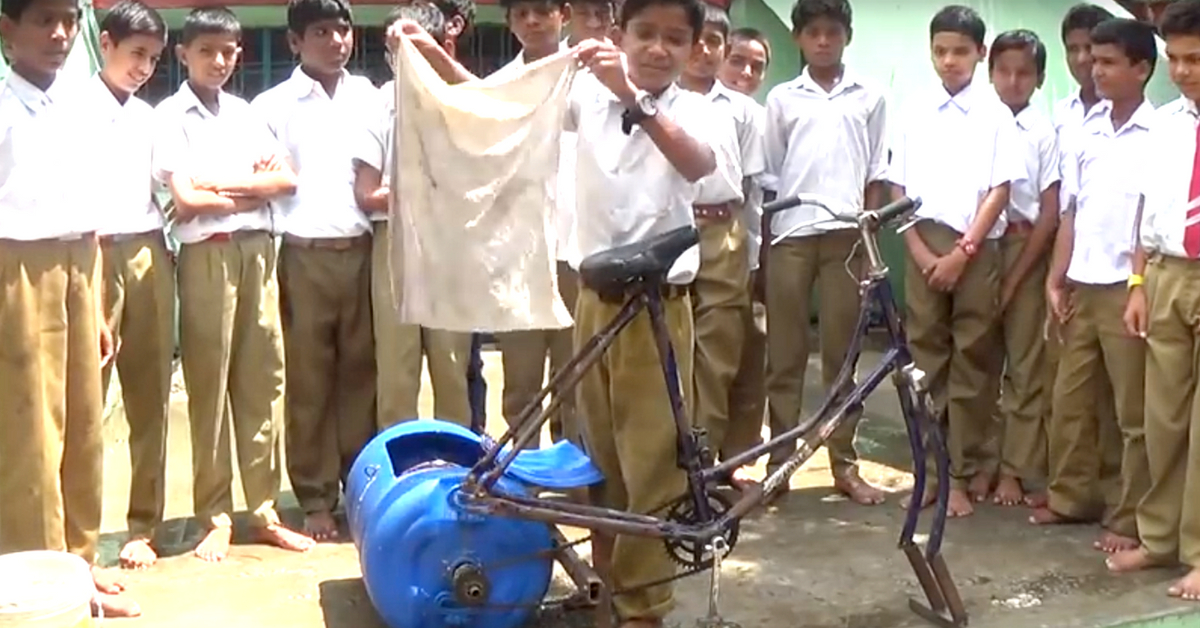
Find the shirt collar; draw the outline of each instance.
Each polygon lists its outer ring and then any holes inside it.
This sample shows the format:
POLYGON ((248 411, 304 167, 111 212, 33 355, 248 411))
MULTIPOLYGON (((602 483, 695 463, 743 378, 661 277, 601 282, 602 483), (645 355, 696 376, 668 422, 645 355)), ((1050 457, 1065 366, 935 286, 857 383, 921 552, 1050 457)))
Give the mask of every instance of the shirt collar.
POLYGON ((1020 128, 1027 131, 1032 129, 1040 114, 1031 103, 1013 116, 1020 128))
POLYGON ((720 80, 714 80, 713 86, 705 96, 705 98, 711 102, 715 102, 721 99, 732 100, 731 90, 723 85, 720 80))
POLYGON ((1093 126, 1100 123, 1105 132, 1117 135, 1132 127, 1136 127, 1146 130, 1150 129, 1155 113, 1155 108, 1149 100, 1144 100, 1121 129, 1112 130, 1110 121, 1112 105, 1111 101, 1106 99, 1101 101, 1089 111, 1084 121, 1085 126, 1093 126))
POLYGON ((937 109, 941 110, 952 106, 964 113, 969 113, 976 97, 973 81, 965 86, 956 94, 952 95, 941 85, 937 93, 938 96, 936 101, 937 109))
MULTIPOLYGON (((189 82, 185 81, 176 93, 183 101, 185 112, 194 109, 204 118, 213 118, 217 116, 206 107, 191 88, 189 82)), ((227 96, 223 90, 219 90, 217 95, 218 111, 223 111, 225 107, 225 103, 227 96)))
MULTIPOLYGON (((99 109, 98 113, 109 117, 109 119, 114 119, 123 112, 129 100, 124 103, 120 102, 100 76, 101 75, 97 74, 90 79, 89 84, 92 100, 99 109)), ((130 99, 134 98, 131 94, 130 99)))
MULTIPOLYGON (((45 91, 33 84, 15 71, 9 73, 5 82, 6 86, 31 113, 40 113, 56 102, 54 96, 57 92, 52 84, 50 90, 45 91)), ((59 83, 56 78, 55 84, 59 83)))
MULTIPOLYGON (((287 82, 296 100, 302 100, 309 97, 317 97, 331 99, 331 97, 320 83, 305 72, 298 65, 293 71, 287 82)), ((349 75, 348 71, 343 69, 339 76, 338 87, 344 85, 349 75)))
MULTIPOLYGON (((513 63, 522 67, 526 63, 524 53, 524 49, 522 49, 515 58, 513 63)), ((558 52, 562 52, 571 49, 565 38, 559 42, 558 52)))
POLYGON ((795 87, 820 94, 826 94, 830 96, 839 94, 861 84, 856 75, 847 67, 843 65, 842 75, 836 84, 828 92, 812 78, 809 66, 805 66, 800 75, 794 83, 795 87))

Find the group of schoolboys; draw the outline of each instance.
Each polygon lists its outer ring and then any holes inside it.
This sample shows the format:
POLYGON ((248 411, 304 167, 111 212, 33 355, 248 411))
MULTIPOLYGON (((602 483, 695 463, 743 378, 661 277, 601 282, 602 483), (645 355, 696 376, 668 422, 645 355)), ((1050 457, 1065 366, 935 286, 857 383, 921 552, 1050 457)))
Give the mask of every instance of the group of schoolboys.
MULTIPOLYGON (((574 332, 525 332, 498 336, 505 369, 504 414, 511 421, 571 349, 609 323, 627 296, 582 285, 575 274, 583 257, 688 224, 699 227, 701 244, 674 263, 663 291, 664 313, 679 365, 679 385, 717 455, 726 459, 757 444, 765 407, 773 434, 799 424, 809 338, 805 312, 817 287, 823 379, 831 384, 852 339, 861 263, 853 230, 803 226, 819 214, 803 207, 760 220, 760 200, 811 192, 845 212, 880 207, 890 194, 922 198, 921 222, 906 232, 909 344, 950 438, 952 515, 964 516, 990 494, 999 504, 1030 504, 1035 524, 1102 520, 1106 532, 1097 543, 1115 572, 1176 563, 1200 569, 1200 472, 1200 446, 1192 447, 1200 300, 1191 276, 1200 271, 1200 155, 1196 146, 1200 69, 1200 0, 1172 4, 1160 26, 1180 99, 1155 112, 1143 94, 1158 57, 1153 28, 1083 4, 1068 12, 1061 33, 1079 92, 1058 105, 1051 121, 1029 105, 1045 76, 1046 48, 1031 31, 1004 32, 987 48, 984 22, 971 8, 947 6, 930 23, 931 56, 943 89, 917 97, 889 147, 884 92, 841 61, 853 29, 848 0, 798 0, 792 30, 807 65, 797 78, 771 90, 764 110, 751 102, 771 58, 766 39, 696 0, 627 0, 623 3, 510 0, 502 4, 523 49, 513 68, 570 49, 582 66, 570 93, 556 201, 560 290, 576 316, 574 332), (973 78, 985 60, 994 90, 973 78), (765 301, 767 334, 756 318, 765 301)), ((85 86, 55 80, 79 27, 75 0, 4 0, 0 34, 15 71, 0 93, 0 279, 0 413, 17 439, 0 439, 0 550, 65 549, 94 562, 100 507, 102 393, 114 364, 124 383, 133 469, 125 565, 153 563, 152 534, 161 517, 173 295, 178 290, 182 365, 189 396, 196 514, 207 528, 196 555, 218 561, 229 551, 232 437, 259 540, 301 552, 334 534, 339 484, 358 449, 380 428, 414 411, 421 355, 430 360, 439 417, 469 423, 465 372, 471 339, 398 324, 377 306, 392 301, 385 227, 392 153, 390 93, 344 71, 354 43, 350 8, 343 0, 293 0, 288 7, 288 40, 300 63, 292 77, 249 103, 223 91, 240 54, 240 25, 224 8, 192 11, 176 50, 189 80, 143 124, 148 107, 131 95, 148 80, 167 42, 162 18, 136 0, 119 3, 100 26, 105 69, 85 86), (283 422, 287 423, 288 473, 306 517, 305 536, 285 528, 275 511, 283 422), (48 180, 69 130, 93 134, 79 187, 48 180), (172 192, 167 218, 152 200, 155 183, 172 192), (162 235, 167 219, 180 246, 174 263, 162 235)), ((554 437, 578 439, 606 476, 591 498, 608 507, 645 512, 683 493, 667 391, 645 314, 620 336, 559 415, 554 437)), ((597 569, 620 590, 615 609, 624 628, 659 626, 673 603, 668 579, 674 568, 655 540, 597 535, 592 546, 597 569)), ((400 8, 389 30, 389 44, 406 37, 448 82, 474 79, 455 59, 454 41, 470 21, 470 9, 450 3, 400 8)), ((860 504, 878 504, 884 496, 858 474, 854 416, 828 442, 835 487, 860 504)), ((98 601, 108 615, 137 614, 118 582, 95 570, 98 601)), ((1200 600, 1200 570, 1170 588, 1171 595, 1200 600)), ((772 450, 768 468, 781 466, 793 448, 772 450)))

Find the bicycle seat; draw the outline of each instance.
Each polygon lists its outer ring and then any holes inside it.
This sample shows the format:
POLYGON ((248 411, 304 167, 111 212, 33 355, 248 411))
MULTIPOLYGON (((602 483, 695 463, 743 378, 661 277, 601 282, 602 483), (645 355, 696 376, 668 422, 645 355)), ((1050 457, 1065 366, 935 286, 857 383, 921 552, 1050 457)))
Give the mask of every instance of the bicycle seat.
POLYGON ((583 284, 596 292, 606 292, 623 289, 628 285, 640 281, 664 280, 670 268, 681 255, 699 242, 699 232, 693 225, 672 230, 635 243, 621 246, 591 255, 582 260, 579 270, 583 284))

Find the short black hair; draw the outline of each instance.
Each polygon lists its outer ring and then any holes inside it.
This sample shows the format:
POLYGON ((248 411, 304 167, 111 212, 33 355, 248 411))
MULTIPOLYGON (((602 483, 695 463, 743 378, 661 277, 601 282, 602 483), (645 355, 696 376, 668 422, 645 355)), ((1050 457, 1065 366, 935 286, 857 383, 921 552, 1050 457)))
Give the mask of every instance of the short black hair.
POLYGON ((986 26, 982 18, 975 9, 960 5, 949 5, 938 11, 931 20, 929 29, 931 38, 940 33, 956 33, 969 37, 979 47, 983 47, 986 34, 986 26))
POLYGON ((704 21, 703 26, 710 26, 716 28, 727 40, 732 28, 732 24, 729 15, 725 10, 708 3, 704 3, 704 21))
POLYGON ((1168 5, 1160 19, 1158 30, 1162 37, 1177 36, 1195 36, 1200 37, 1200 0, 1178 0, 1168 5))
POLYGON ((572 5, 592 5, 609 7, 615 9, 617 4, 612 0, 566 0, 565 4, 572 5))
POLYGON ((236 15, 229 9, 222 6, 193 9, 185 19, 181 32, 180 41, 185 47, 200 35, 227 35, 240 43, 242 38, 242 28, 236 15))
POLYGON ((1150 75, 1154 72, 1158 55, 1158 50, 1154 26, 1134 19, 1114 18, 1100 23, 1091 32, 1091 45, 1113 45, 1120 49, 1133 65, 1144 61, 1148 64, 1150 75))
MULTIPOLYGON (((14 21, 19 21, 24 13, 38 1, 36 0, 0 0, 0 15, 7 17, 14 21)), ((76 6, 80 5, 78 0, 76 0, 76 6)))
POLYGON ((793 33, 799 33, 809 24, 819 18, 827 18, 841 24, 850 32, 852 28, 852 9, 848 0, 797 0, 791 11, 791 20, 793 33))
POLYGON ((341 20, 353 26, 353 19, 349 3, 345 0, 289 0, 287 7, 286 16, 287 27, 289 31, 298 35, 303 35, 309 27, 316 23, 327 20, 341 20))
POLYGON ((769 66, 772 56, 772 51, 769 39, 765 35, 762 31, 752 27, 741 27, 731 31, 728 38, 730 43, 738 41, 751 41, 759 43, 764 49, 766 54, 766 61, 769 66))
POLYGON ((647 9, 657 6, 676 6, 681 8, 685 11, 689 24, 693 30, 693 41, 698 43, 705 21, 705 4, 700 0, 625 0, 621 6, 617 22, 620 28, 624 29, 632 19, 647 9))
POLYGON ((507 11, 511 9, 518 4, 525 3, 544 5, 551 5, 561 10, 565 5, 567 0, 499 0, 498 4, 507 11))
POLYGON ((156 38, 165 42, 168 34, 167 26, 159 13, 140 0, 122 0, 109 10, 99 25, 100 32, 107 32, 114 44, 118 44, 123 41, 136 35, 142 35, 156 38))
POLYGON ((1002 53, 1013 50, 1024 50, 1033 56, 1038 76, 1044 76, 1047 64, 1047 51, 1045 45, 1035 32, 1027 29, 1018 29, 1005 32, 996 37, 991 46, 988 62, 989 71, 994 70, 997 59, 1002 53))
POLYGON ((461 17, 465 25, 469 26, 473 23, 476 11, 476 5, 475 0, 431 0, 432 4, 440 10, 447 22, 455 17, 461 17))
POLYGON ((1104 8, 1093 4, 1081 3, 1070 8, 1063 19, 1061 27, 1061 37, 1064 43, 1070 33, 1079 30, 1084 30, 1090 32, 1099 24, 1114 17, 1112 13, 1104 8))
POLYGON ((444 44, 446 36, 445 26, 446 18, 435 5, 424 3, 413 3, 398 6, 391 11, 385 20, 384 25, 385 29, 400 19, 412 20, 422 27, 439 44, 444 44))

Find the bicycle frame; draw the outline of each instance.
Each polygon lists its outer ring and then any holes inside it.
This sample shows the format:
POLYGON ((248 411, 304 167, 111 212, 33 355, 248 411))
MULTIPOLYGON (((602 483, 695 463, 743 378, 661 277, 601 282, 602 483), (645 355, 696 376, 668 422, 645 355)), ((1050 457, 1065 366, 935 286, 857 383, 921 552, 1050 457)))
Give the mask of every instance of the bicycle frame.
POLYGON ((900 537, 900 546, 908 558, 929 601, 928 609, 911 601, 912 610, 940 625, 963 626, 968 618, 940 553, 947 512, 950 466, 939 426, 928 418, 928 396, 921 372, 915 367, 907 345, 906 335, 876 238, 879 223, 864 220, 858 225, 866 252, 866 274, 859 284, 862 296, 855 337, 832 389, 818 411, 798 426, 722 463, 708 467, 704 430, 691 426, 684 410, 674 355, 664 320, 660 285, 640 284, 614 319, 596 335, 560 370, 469 473, 462 489, 467 506, 486 513, 583 528, 599 532, 688 541, 703 545, 721 537, 793 475, 890 374, 895 382, 914 460, 914 499, 920 500, 926 490, 926 455, 932 451, 938 476, 936 505, 932 527, 924 553, 913 540, 921 509, 909 507, 900 537), (521 449, 532 443, 561 401, 560 392, 573 390, 587 369, 597 362, 622 330, 644 310, 649 311, 677 430, 678 461, 687 476, 687 496, 700 524, 686 525, 650 515, 518 495, 493 493, 492 488, 521 449), (706 497, 708 487, 731 479, 733 471, 780 446, 791 447, 793 442, 800 443, 786 461, 759 484, 751 485, 722 515, 714 513, 706 497), (881 362, 855 385, 854 378, 868 331, 872 303, 883 311, 888 343, 881 362), (548 407, 541 406, 548 395, 554 395, 548 407), (500 448, 511 443, 513 447, 504 455, 500 448))

